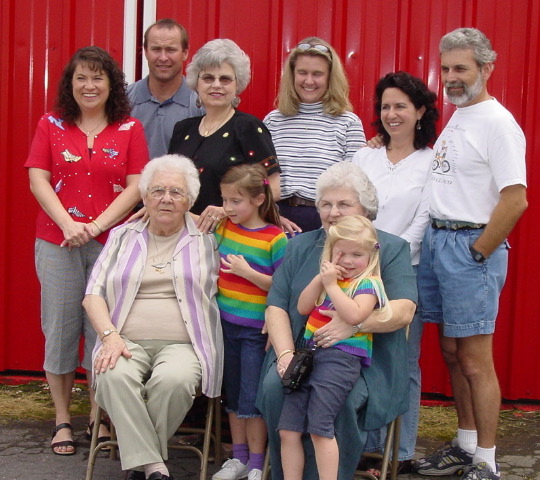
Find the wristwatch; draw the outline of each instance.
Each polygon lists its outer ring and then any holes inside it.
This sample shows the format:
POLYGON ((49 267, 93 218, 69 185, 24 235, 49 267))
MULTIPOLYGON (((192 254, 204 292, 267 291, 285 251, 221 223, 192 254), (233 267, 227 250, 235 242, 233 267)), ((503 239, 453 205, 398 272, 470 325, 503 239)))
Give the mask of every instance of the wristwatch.
POLYGON ((482 253, 477 250, 472 246, 469 247, 471 253, 474 260, 475 261, 479 263, 483 263, 486 259, 482 253))
POLYGON ((106 330, 102 332, 101 336, 101 340, 102 340, 109 335, 118 331, 115 329, 106 329, 106 330))

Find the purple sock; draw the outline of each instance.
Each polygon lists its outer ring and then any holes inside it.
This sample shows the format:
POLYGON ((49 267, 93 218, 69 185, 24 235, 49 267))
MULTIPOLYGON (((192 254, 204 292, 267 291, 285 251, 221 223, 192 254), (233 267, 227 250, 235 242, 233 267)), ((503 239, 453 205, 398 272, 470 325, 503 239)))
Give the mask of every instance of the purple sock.
POLYGON ((249 455, 249 460, 248 471, 255 469, 263 470, 265 456, 264 452, 259 454, 250 452, 249 455))
POLYGON ((249 456, 249 452, 248 445, 246 444, 233 444, 233 458, 240 460, 240 462, 246 465, 248 464, 249 456))

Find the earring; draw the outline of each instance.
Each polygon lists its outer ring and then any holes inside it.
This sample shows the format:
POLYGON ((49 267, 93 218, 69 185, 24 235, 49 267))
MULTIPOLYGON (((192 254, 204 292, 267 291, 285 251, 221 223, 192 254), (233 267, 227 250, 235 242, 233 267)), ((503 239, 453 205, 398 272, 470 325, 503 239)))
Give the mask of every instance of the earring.
POLYGON ((232 101, 231 103, 233 108, 237 108, 241 101, 241 98, 237 96, 235 96, 232 101))
POLYGON ((201 108, 202 106, 202 102, 199 95, 197 93, 197 95, 196 99, 195 104, 197 108, 201 108))
POLYGON ((418 119, 417 122, 416 126, 416 130, 421 130, 422 128, 420 121, 420 119, 418 119))

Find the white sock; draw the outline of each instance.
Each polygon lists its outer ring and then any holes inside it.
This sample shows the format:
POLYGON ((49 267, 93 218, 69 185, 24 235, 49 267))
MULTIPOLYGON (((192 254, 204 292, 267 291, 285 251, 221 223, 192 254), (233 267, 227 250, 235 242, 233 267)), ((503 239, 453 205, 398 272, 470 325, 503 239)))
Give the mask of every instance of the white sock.
POLYGON ((473 458, 473 463, 476 464, 481 462, 485 462, 492 468, 493 472, 497 472, 497 466, 495 460, 495 456, 496 446, 488 448, 477 447, 473 458))
POLYGON ((156 463, 152 463, 144 465, 144 471, 146 478, 150 477, 153 473, 158 472, 162 473, 163 475, 170 476, 169 473, 168 469, 164 463, 162 462, 158 462, 156 463))
POLYGON ((457 443, 460 448, 464 450, 470 454, 474 454, 476 450, 477 446, 477 430, 467 430, 458 428, 457 435, 457 443))

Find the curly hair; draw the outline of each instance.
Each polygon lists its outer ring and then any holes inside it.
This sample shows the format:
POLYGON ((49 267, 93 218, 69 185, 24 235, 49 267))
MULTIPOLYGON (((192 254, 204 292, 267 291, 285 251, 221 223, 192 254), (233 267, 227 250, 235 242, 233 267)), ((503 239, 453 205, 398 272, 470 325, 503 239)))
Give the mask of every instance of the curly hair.
POLYGON ((423 149, 436 140, 436 128, 435 124, 439 117, 438 111, 435 105, 438 96, 433 92, 429 90, 425 83, 420 79, 411 75, 407 72, 399 71, 400 72, 390 73, 380 79, 376 86, 375 97, 375 112, 377 116, 376 120, 372 124, 382 136, 385 145, 390 144, 390 136, 384 127, 381 120, 382 97, 385 90, 389 88, 397 88, 407 95, 417 110, 425 106, 425 111, 420 120, 421 129, 415 129, 413 145, 415 149, 423 149))
POLYGON ((337 116, 353 109, 349 99, 349 85, 345 70, 337 53, 329 43, 318 37, 307 37, 300 41, 298 44, 291 52, 285 63, 280 83, 278 95, 275 102, 278 109, 283 115, 292 116, 298 114, 299 108, 300 100, 294 86, 294 71, 298 57, 304 55, 323 58, 329 65, 328 87, 322 99, 324 113, 334 116, 337 116), (314 47, 305 50, 297 47, 303 44, 308 44, 314 47), (323 46, 327 48, 329 52, 324 52, 316 48, 318 46, 323 46))
MULTIPOLYGON (((237 95, 243 92, 251 80, 251 65, 249 56, 233 41, 229 39, 215 39, 208 42, 199 49, 186 69, 186 83, 192 90, 196 91, 200 72, 207 68, 220 67, 223 63, 227 63, 234 69, 236 80, 236 93, 237 95)), ((234 108, 238 105, 239 101, 236 97, 232 104, 234 108)))
POLYGON ((130 115, 131 107, 126 91, 126 83, 124 73, 108 52, 96 46, 90 46, 79 49, 73 56, 64 69, 58 86, 57 97, 54 109, 66 122, 73 124, 80 119, 81 111, 73 95, 73 78, 76 67, 80 64, 86 64, 93 72, 103 72, 108 78, 110 85, 110 92, 105 107, 108 123, 112 124, 125 119, 130 115))

